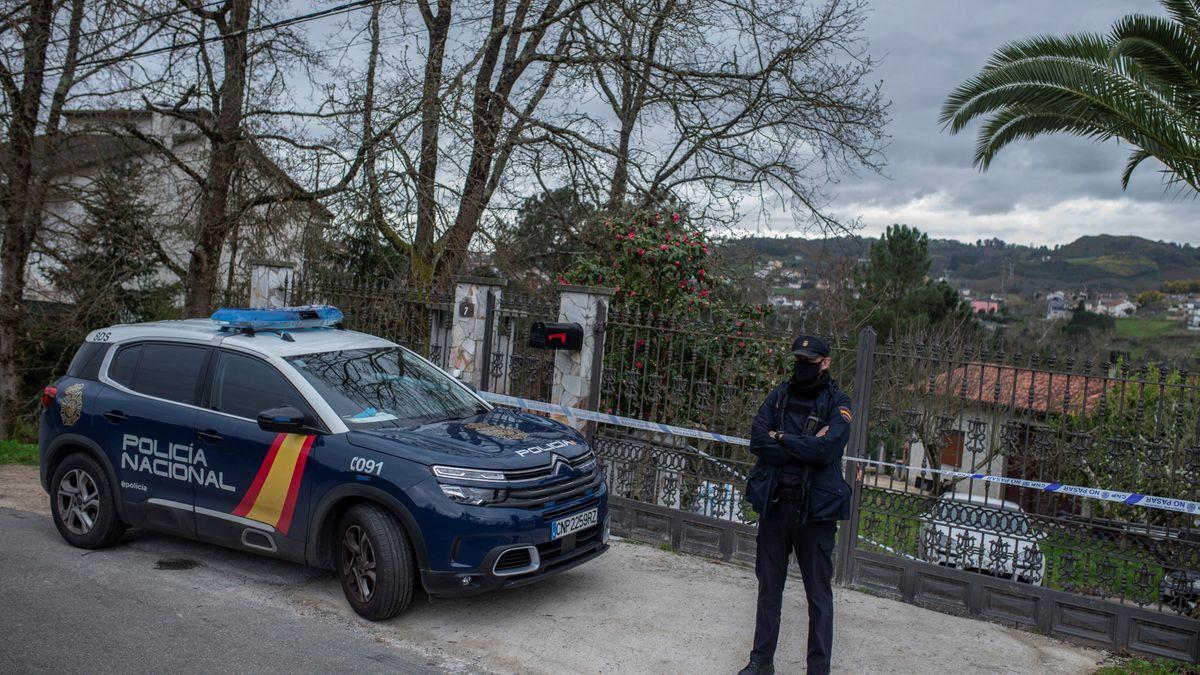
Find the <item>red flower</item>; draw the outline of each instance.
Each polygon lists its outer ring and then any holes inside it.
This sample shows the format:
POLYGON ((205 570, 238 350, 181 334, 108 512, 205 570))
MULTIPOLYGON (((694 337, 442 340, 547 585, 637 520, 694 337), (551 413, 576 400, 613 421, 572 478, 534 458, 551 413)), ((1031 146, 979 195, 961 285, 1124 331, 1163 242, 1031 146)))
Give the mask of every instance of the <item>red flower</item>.
POLYGON ((660 250, 668 250, 668 246, 666 244, 662 244, 661 246, 660 244, 660 250))
POLYGON ((703 290, 701 293, 701 297, 706 297, 709 295, 709 291, 707 290, 703 290))
POLYGON ((645 252, 643 248, 639 248, 637 251, 637 254, 640 255, 644 255, 645 252))
POLYGON ((626 238, 631 240, 634 239, 635 235, 633 231, 629 231, 626 238))
POLYGON ((680 219, 680 214, 676 212, 672 214, 672 218, 674 222, 678 222, 680 219))
POLYGON ((638 362, 635 362, 635 367, 638 369, 642 369, 644 364, 640 361, 636 361, 638 362))

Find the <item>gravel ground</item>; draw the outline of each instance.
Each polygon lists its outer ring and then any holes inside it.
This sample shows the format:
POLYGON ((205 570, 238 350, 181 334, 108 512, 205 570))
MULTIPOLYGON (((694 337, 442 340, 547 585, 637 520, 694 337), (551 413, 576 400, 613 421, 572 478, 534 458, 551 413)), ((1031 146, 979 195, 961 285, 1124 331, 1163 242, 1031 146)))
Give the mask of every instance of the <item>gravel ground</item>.
MULTIPOLYGON (((598 560, 534 586, 467 599, 431 601, 420 595, 406 614, 377 625, 358 619, 346 606, 338 583, 331 574, 176 538, 146 533, 134 534, 110 550, 89 554, 116 571, 92 577, 91 583, 116 585, 124 568, 134 575, 161 559, 193 560, 196 568, 171 573, 189 581, 202 601, 217 606, 260 605, 323 636, 323 625, 339 636, 349 629, 387 648, 392 667, 419 661, 428 670, 540 673, 732 673, 744 665, 752 634, 756 584, 752 570, 626 542, 615 542, 610 552, 598 560)), ((835 671, 849 673, 1090 673, 1105 659, 1104 653, 990 623, 960 618, 838 587, 835 591, 835 671)), ((781 673, 803 672, 806 610, 801 586, 796 580, 785 592, 783 634, 776 664, 781 673)), ((45 514, 47 499, 37 482, 36 468, 0 466, 0 506, 45 514)), ((0 549, 35 542, 52 561, 81 558, 58 539, 49 519, 26 515, 35 528, 0 529, 0 549)), ((33 601, 14 598, 5 613, 18 623, 48 614, 33 601)), ((211 615, 196 615, 200 627, 213 620, 211 615)), ((15 572, 0 564, 0 574, 11 579, 15 572)), ((60 569, 48 563, 46 575, 60 569)), ((270 624, 260 624, 254 630, 270 630, 270 624)), ((62 574, 79 574, 64 566, 62 574)), ((274 640, 268 631, 261 640, 274 640)))

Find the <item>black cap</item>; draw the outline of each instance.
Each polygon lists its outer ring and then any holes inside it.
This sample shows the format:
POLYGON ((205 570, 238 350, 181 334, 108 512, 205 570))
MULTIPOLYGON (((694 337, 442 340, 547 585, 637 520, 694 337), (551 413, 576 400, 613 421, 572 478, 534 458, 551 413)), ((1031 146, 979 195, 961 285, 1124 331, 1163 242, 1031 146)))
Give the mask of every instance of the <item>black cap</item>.
POLYGON ((819 337, 810 335, 800 335, 794 341, 792 345, 792 354, 798 356, 810 359, 824 358, 829 356, 830 350, 828 343, 823 339, 819 337))

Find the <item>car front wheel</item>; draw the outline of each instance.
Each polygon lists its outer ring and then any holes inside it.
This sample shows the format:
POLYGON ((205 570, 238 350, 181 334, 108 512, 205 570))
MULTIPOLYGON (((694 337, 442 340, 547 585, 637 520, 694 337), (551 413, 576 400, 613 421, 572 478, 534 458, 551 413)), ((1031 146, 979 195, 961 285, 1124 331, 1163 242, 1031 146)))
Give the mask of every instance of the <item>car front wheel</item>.
POLYGON ((398 523, 387 511, 373 504, 359 504, 350 508, 341 518, 336 533, 336 550, 337 570, 345 596, 355 612, 367 619, 375 621, 391 618, 405 609, 411 601, 415 584, 415 573, 411 547, 405 534, 398 523))
POLYGON ((123 534, 125 527, 118 515, 111 485, 103 469, 92 457, 79 453, 67 457, 55 470, 51 483, 51 507, 54 523, 61 536, 72 546, 89 549, 101 548, 115 542, 123 534))

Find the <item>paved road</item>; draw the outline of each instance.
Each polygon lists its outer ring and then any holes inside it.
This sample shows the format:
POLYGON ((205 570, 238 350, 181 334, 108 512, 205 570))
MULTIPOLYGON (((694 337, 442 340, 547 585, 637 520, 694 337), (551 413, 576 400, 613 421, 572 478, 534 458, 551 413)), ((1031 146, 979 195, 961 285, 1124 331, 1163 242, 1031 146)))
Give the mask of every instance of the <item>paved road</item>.
MULTIPOLYGON (((135 534, 110 549, 88 553, 65 545, 53 528, 35 468, 0 465, 0 504, 22 510, 0 509, 0 673, 42 670, 118 672, 194 672, 463 671, 558 675, 562 673, 729 674, 743 666, 751 642, 756 584, 752 570, 630 543, 617 543, 599 560, 532 586, 463 599, 430 602, 420 593, 406 613, 386 622, 370 623, 352 614, 333 575, 262 557, 161 535, 135 534)), ((834 672, 861 674, 958 673, 1093 673, 1105 654, 990 623, 956 617, 836 587, 834 672)), ((801 585, 792 581, 785 592, 783 636, 775 664, 781 673, 803 672, 806 609, 801 585)))
POLYGON ((164 536, 143 534, 108 550, 89 552, 69 547, 61 539, 47 516, 0 508, 0 673, 49 672, 187 673, 198 672, 432 672, 439 666, 414 650, 394 645, 348 617, 328 617, 292 606, 287 596, 310 583, 328 585, 331 581, 325 573, 164 536))

